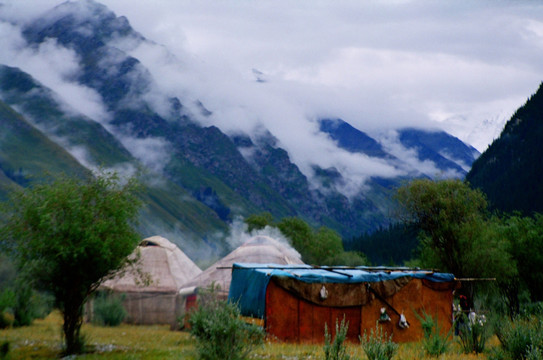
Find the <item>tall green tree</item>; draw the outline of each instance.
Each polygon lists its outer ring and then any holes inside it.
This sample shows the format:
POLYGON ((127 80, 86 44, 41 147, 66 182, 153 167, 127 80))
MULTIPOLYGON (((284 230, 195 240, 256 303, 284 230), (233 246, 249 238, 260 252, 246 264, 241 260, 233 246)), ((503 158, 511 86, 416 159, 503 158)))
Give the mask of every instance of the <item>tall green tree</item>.
POLYGON ((312 228, 304 221, 298 218, 292 217, 281 219, 277 226, 284 235, 291 240, 291 244, 302 254, 302 259, 305 263, 321 265, 341 265, 354 266, 367 264, 366 257, 357 252, 348 252, 344 251, 343 243, 339 234, 335 231, 329 228, 322 226, 316 230, 312 228))
POLYGON ((267 226, 273 226, 273 215, 269 212, 262 212, 264 213, 250 215, 243 221, 247 224, 249 233, 255 230, 259 230, 263 229, 267 226))
MULTIPOLYGON (((459 180, 447 180, 435 181, 424 179, 420 179, 412 181, 398 190, 397 197, 406 212, 406 220, 417 222, 420 229, 421 261, 424 266, 433 267, 453 273, 457 278, 476 277, 494 277, 503 279, 513 277, 517 275, 516 267, 509 251, 510 247, 507 237, 500 233, 501 227, 499 222, 490 217, 487 211, 487 202, 483 193, 479 190, 471 189, 468 184, 459 180)), ((467 284, 467 295, 473 298, 473 287, 467 284)))
POLYGON ((306 222, 299 218, 293 217, 288 217, 282 219, 277 225, 282 234, 289 239, 293 247, 300 252, 303 262, 315 264, 317 259, 313 256, 311 248, 313 244, 313 230, 306 222))
POLYGON ((453 272, 458 278, 468 275, 464 265, 464 255, 470 251, 475 236, 481 236, 483 214, 487 206, 486 199, 480 191, 470 189, 468 185, 459 180, 452 180, 434 181, 426 179, 417 179, 398 189, 397 197, 407 212, 408 220, 416 221, 423 232, 422 244, 425 252, 427 265, 438 265, 444 270, 453 272))
POLYGON ((122 182, 116 173, 102 172, 96 176, 85 180, 63 177, 49 184, 42 184, 21 191, 15 194, 6 205, 11 211, 4 229, 4 237, 11 240, 13 253, 19 268, 40 288, 46 289, 53 294, 55 301, 63 316, 63 330, 66 354, 73 354, 83 351, 83 343, 80 332, 83 319, 83 307, 86 300, 97 288, 103 280, 125 265, 128 257, 137 245, 139 237, 132 226, 136 218, 140 204, 136 196, 138 186, 134 179, 122 182))
POLYGON ((531 300, 535 302, 539 301, 543 301, 543 273, 541 269, 543 268, 543 214, 537 213, 532 217, 523 217, 516 214, 505 219, 505 226, 502 233, 511 241, 510 251, 517 264, 522 287, 530 292, 531 300))

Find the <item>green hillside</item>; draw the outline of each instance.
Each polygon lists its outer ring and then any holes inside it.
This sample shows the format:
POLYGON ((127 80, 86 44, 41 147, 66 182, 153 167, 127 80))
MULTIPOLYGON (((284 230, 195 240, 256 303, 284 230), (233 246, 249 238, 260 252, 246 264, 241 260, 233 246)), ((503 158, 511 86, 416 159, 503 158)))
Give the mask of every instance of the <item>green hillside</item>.
MULTIPOLYGON (((80 177, 90 175, 90 171, 82 165, 62 147, 51 140, 27 121, 24 117, 3 101, 0 102, 0 200, 6 200, 10 192, 33 183, 44 181, 60 173, 80 177)), ((226 232, 228 227, 210 208, 192 198, 190 192, 155 174, 146 174, 146 189, 142 195, 145 204, 140 218, 139 231, 143 237, 159 234, 176 236, 180 246, 184 243, 191 249, 202 251, 201 238, 211 232, 219 231, 226 232)), ((78 121, 69 118, 71 131, 76 136, 70 137, 65 131, 64 135, 70 140, 80 139, 84 136, 90 139, 83 143, 96 156, 99 163, 113 165, 120 160, 129 160, 136 168, 137 162, 115 141, 107 143, 112 137, 99 125, 82 118, 78 121)), ((21 107, 29 109, 36 115, 42 114, 42 124, 47 121, 51 124, 55 121, 65 121, 65 113, 55 118, 55 105, 37 97, 21 107), (43 104, 40 113, 29 105, 37 102, 43 104)), ((219 241, 212 250, 211 254, 227 251, 219 241)), ((11 100, 17 97, 12 90, 11 100)), ((25 98, 24 94, 19 94, 19 98, 25 98)))
POLYGON ((74 176, 85 176, 89 171, 82 166, 68 153, 61 147, 42 134, 31 125, 20 115, 4 102, 0 101, 0 198, 5 199, 10 191, 28 184, 33 181, 41 181, 55 174, 63 173, 74 176))

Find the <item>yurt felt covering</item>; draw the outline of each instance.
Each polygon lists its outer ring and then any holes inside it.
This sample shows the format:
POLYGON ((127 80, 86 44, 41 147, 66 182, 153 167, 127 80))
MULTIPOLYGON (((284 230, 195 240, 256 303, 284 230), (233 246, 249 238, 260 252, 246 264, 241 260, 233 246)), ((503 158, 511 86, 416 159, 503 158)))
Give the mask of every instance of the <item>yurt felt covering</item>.
POLYGON ((177 321, 176 312, 176 296, 181 286, 201 273, 201 269, 174 244, 161 236, 153 236, 142 241, 136 250, 139 254, 140 258, 136 266, 137 271, 133 269, 126 271, 123 275, 107 281, 101 286, 100 290, 107 290, 123 294, 124 299, 123 304, 127 312, 126 322, 137 324, 170 324, 175 327, 177 321), (150 282, 144 283, 147 278, 150 282))
MULTIPOLYGON (((197 302, 198 292, 207 289, 213 284, 216 290, 215 294, 221 298, 227 299, 232 277, 232 265, 237 262, 263 264, 272 263, 286 265, 303 265, 300 254, 289 245, 281 242, 271 237, 263 235, 256 235, 238 247, 197 276, 191 281, 183 285, 177 300, 177 308, 176 312, 179 317, 184 316, 197 306, 197 302)), ((189 326, 187 321, 184 326, 189 326)))
POLYGON ((250 239, 221 259, 190 281, 184 284, 182 288, 207 288, 213 284, 219 287, 222 292, 227 296, 229 291, 231 280, 232 272, 231 268, 233 263, 256 263, 261 264, 272 263, 284 265, 291 264, 303 264, 300 254, 290 247, 270 237, 262 235, 258 235, 250 239))
POLYGON ((234 264, 229 299, 238 302, 243 315, 264 318, 267 332, 277 339, 296 342, 321 342, 324 338, 324 324, 334 332, 336 318, 340 322, 344 317, 349 323, 348 337, 354 341, 358 341, 358 337, 374 328, 380 317, 383 307, 392 321, 379 323, 388 334, 393 334, 394 341, 414 341, 422 338, 422 329, 416 314, 421 315, 424 311, 436 318, 443 332, 448 331, 452 324, 452 291, 456 285, 453 274, 440 273, 403 268, 385 269, 360 267, 354 268, 313 268, 309 266, 283 266, 275 264, 234 264), (401 312, 406 318, 410 327, 403 329, 398 325, 401 312))

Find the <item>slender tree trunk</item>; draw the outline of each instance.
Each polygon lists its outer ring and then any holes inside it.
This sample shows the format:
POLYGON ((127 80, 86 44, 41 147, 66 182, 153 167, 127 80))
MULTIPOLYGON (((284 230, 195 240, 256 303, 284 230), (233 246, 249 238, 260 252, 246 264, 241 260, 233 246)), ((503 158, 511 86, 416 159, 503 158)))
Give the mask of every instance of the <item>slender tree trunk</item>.
POLYGON ((512 280, 507 281, 503 281, 498 284, 505 300, 507 307, 509 317, 512 319, 520 313, 520 303, 518 295, 519 293, 519 286, 518 281, 512 280))
POLYGON ((83 352, 84 343, 83 343, 80 332, 83 320, 83 301, 71 299, 68 303, 64 303, 63 317, 64 321, 63 327, 63 331, 65 339, 65 355, 76 354, 83 352))

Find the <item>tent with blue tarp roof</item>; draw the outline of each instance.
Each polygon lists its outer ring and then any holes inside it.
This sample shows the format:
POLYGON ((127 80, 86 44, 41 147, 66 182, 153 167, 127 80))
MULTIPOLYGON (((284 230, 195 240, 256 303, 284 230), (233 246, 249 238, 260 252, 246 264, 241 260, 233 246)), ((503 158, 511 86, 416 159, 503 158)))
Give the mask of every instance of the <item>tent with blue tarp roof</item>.
MULTIPOLYGON (((234 263, 232 269, 232 280, 229 293, 229 299, 238 303, 243 315, 264 319, 267 329, 279 338, 296 341, 308 340, 317 341, 322 338, 324 330, 319 328, 324 320, 333 329, 333 314, 349 313, 351 326, 358 327, 356 331, 351 328, 351 335, 362 335, 365 325, 377 321, 383 308, 387 315, 400 318, 403 313, 410 315, 409 323, 417 323, 414 311, 421 312, 427 308, 434 308, 448 324, 452 318, 452 291, 456 285, 454 275, 426 270, 398 267, 394 268, 380 267, 314 267, 307 265, 291 265, 234 263), (282 334, 282 328, 287 329, 287 334, 282 334), (317 330, 311 329, 311 325, 317 326, 317 330), (294 335, 291 329, 299 329, 294 335)), ((408 339, 418 338, 421 332, 411 329, 396 337, 408 339)), ((388 333, 399 333, 393 325, 388 333)))

